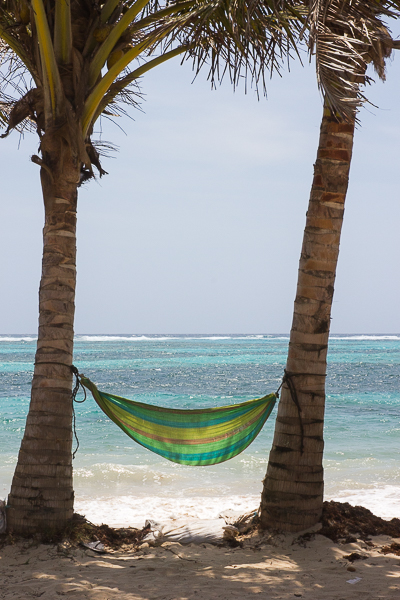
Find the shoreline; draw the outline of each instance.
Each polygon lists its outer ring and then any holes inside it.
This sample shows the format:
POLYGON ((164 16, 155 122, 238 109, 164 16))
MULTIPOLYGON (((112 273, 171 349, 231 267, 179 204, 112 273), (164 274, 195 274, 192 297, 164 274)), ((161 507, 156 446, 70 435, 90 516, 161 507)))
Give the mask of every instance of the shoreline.
MULTIPOLYGON (((112 527, 143 527, 146 520, 150 519, 162 522, 168 522, 172 520, 215 519, 222 513, 228 510, 244 513, 258 510, 260 502, 261 486, 259 492, 239 495, 234 493, 217 495, 216 490, 207 494, 188 494, 184 488, 178 488, 174 494, 172 488, 166 491, 150 489, 144 494, 143 489, 131 491, 130 496, 125 493, 115 495, 105 494, 104 486, 100 484, 87 491, 75 487, 75 512, 86 516, 88 520, 99 525, 105 522, 112 527)), ((386 521, 400 515, 400 485, 385 485, 380 487, 340 490, 336 493, 325 493, 324 501, 347 502, 354 506, 363 506, 386 521)), ((3 485, 0 499, 5 499, 9 491, 9 485, 3 485)))
MULTIPOLYGON (((99 525, 106 520, 108 525, 114 527, 143 527, 147 519, 163 522, 186 519, 191 521, 198 519, 217 519, 220 514, 230 510, 243 513, 257 512, 260 502, 261 489, 258 494, 217 496, 216 494, 204 496, 193 496, 177 498, 170 494, 119 496, 99 496, 95 498, 88 496, 76 496, 75 503, 76 512, 83 514, 92 522, 99 525)), ((373 488, 369 497, 368 490, 349 490, 340 494, 325 495, 325 501, 347 502, 353 506, 363 506, 385 521, 389 521, 400 514, 400 487, 392 486, 390 493, 394 498, 389 506, 385 495, 386 489, 373 488)))

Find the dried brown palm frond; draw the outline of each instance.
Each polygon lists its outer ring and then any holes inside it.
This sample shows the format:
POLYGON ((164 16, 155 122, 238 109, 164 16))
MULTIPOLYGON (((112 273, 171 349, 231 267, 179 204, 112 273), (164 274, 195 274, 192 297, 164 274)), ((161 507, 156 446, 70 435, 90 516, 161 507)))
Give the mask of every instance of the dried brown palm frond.
POLYGON ((11 50, 9 46, 0 39, 0 97, 7 93, 7 90, 17 97, 26 92, 28 88, 28 82, 31 79, 25 66, 16 54, 11 50))
MULTIPOLYGON (((0 44, 0 126, 6 127, 9 122, 11 113, 16 103, 25 96, 31 86, 31 78, 24 64, 19 58, 5 43, 0 44)), ((34 124, 30 117, 28 116, 23 118, 16 128, 20 131, 26 130, 30 131, 34 131, 34 124)))
POLYGON ((315 54, 318 83, 332 108, 344 119, 354 119, 358 109, 367 99, 359 85, 370 83, 371 79, 366 73, 368 65, 372 63, 380 79, 385 79, 385 61, 393 49, 393 42, 389 29, 385 26, 384 18, 400 17, 399 3, 390 1, 364 0, 310 0, 309 29, 309 43, 310 53, 315 54))
POLYGON ((7 113, 3 110, 3 107, 0 107, 0 125, 4 125, 2 126, 6 127, 8 122, 8 117, 7 113))
POLYGON ((186 58, 192 58, 196 74, 205 64, 209 70, 209 78, 213 84, 228 72, 232 82, 236 85, 241 77, 250 76, 256 84, 261 79, 265 84, 265 75, 278 72, 292 54, 298 54, 299 37, 305 25, 307 17, 307 8, 304 3, 296 0, 236 0, 232 2, 228 0, 216 0, 210 1, 198 0, 177 14, 167 17, 155 27, 155 33, 167 41, 167 45, 177 42, 188 47, 186 58))
POLYGON ((119 150, 119 146, 111 142, 106 141, 101 139, 93 139, 92 142, 93 146, 98 153, 99 157, 103 156, 104 157, 112 158, 119 150))
MULTIPOLYGON (((125 69, 120 76, 114 82, 99 109, 101 115, 112 120, 113 118, 126 117, 131 117, 127 107, 133 107, 140 110, 141 101, 143 97, 137 76, 131 77, 132 69, 125 69)), ((136 66, 139 68, 139 61, 136 66)))

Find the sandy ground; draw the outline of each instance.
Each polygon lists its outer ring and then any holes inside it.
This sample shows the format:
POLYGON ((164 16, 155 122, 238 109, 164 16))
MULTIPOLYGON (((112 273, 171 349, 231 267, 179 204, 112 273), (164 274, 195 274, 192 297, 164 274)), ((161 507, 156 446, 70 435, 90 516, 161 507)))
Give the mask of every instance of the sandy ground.
POLYGON ((350 544, 337 544, 319 534, 301 538, 295 535, 280 535, 272 537, 267 534, 254 533, 243 542, 243 547, 218 547, 206 544, 184 546, 176 542, 167 542, 157 547, 149 547, 147 542, 136 551, 128 550, 109 551, 101 556, 83 547, 70 547, 67 543, 56 545, 38 545, 29 540, 0 548, 0 598, 6 600, 22 600, 34 598, 54 600, 63 596, 69 599, 112 600, 224 600, 235 598, 247 599, 255 597, 284 600, 298 598, 318 600, 377 600, 381 599, 400 600, 400 555, 381 553, 382 548, 400 540, 384 536, 371 537, 373 547, 360 540, 350 544), (363 557, 351 563, 345 556, 355 552, 363 557))

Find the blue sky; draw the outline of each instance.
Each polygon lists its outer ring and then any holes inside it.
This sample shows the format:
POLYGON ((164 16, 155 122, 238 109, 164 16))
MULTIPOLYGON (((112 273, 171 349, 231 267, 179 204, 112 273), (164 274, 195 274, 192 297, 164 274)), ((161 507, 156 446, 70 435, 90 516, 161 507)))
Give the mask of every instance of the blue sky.
MULTIPOLYGON (((102 139, 118 144, 120 150, 102 163, 109 175, 80 189, 78 213, 78 279, 75 329, 77 333, 277 333, 290 331, 299 257, 323 107, 312 66, 293 63, 291 72, 273 78, 268 87, 268 100, 240 87, 235 93, 227 80, 213 92, 204 72, 194 82, 190 65, 180 66, 179 58, 153 70, 142 79, 143 111, 132 111, 133 120, 117 119, 125 133, 111 123, 103 122, 102 139)), ((361 110, 361 126, 356 133, 332 316, 332 333, 400 333, 398 264, 400 256, 400 147, 400 57, 388 66, 387 83, 377 83, 368 89, 369 98, 380 108, 369 107, 361 110)), ((28 133, 22 140, 16 132, 0 142, 2 214, 0 226, 0 276, 3 290, 0 333, 34 333, 37 328, 37 295, 40 273, 43 215, 38 167, 28 160, 37 150, 37 139, 28 133)))

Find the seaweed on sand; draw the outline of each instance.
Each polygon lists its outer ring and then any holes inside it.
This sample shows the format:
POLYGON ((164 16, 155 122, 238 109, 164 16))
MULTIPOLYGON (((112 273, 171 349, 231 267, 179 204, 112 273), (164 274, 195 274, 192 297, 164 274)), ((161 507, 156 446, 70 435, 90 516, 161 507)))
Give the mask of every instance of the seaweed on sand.
MULTIPOLYGON (((61 529, 44 531, 42 534, 37 534, 28 537, 37 543, 50 544, 54 544, 67 543, 71 546, 97 541, 109 548, 115 550, 125 546, 136 547, 148 532, 148 527, 141 530, 134 528, 114 528, 104 524, 100 525, 96 525, 87 520, 84 516, 75 513, 67 524, 65 528, 61 529)), ((10 532, 0 535, 0 547, 5 545, 14 543, 23 536, 16 537, 10 532)))
POLYGON ((356 541, 356 536, 366 541, 369 536, 386 535, 393 537, 393 538, 400 537, 400 519, 396 518, 388 521, 376 516, 369 510, 361 506, 351 506, 350 504, 332 501, 323 503, 322 528, 317 532, 325 536, 336 542, 343 539, 347 544, 356 541))

